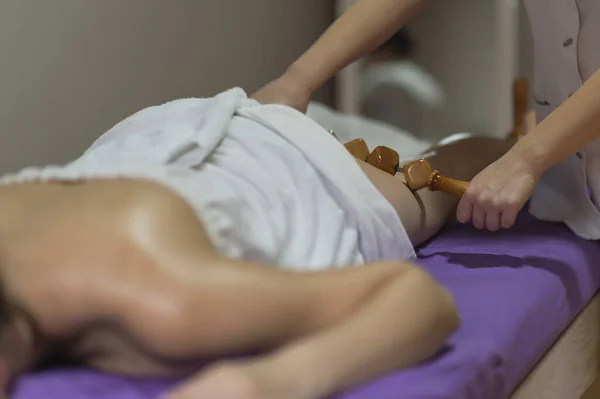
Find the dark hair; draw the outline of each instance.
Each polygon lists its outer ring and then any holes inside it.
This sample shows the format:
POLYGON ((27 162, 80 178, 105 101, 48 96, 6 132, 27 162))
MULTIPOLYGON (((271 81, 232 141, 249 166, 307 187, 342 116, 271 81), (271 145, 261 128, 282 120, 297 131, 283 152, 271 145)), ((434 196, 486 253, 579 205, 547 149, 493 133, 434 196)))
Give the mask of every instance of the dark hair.
POLYGON ((383 44, 379 47, 378 51, 379 50, 389 51, 401 56, 408 56, 413 52, 414 48, 414 43, 411 37, 406 28, 402 28, 391 37, 383 44))
POLYGON ((4 331, 8 325, 10 325, 12 322, 16 313, 15 308, 10 300, 4 281, 0 281, 0 333, 4 331))

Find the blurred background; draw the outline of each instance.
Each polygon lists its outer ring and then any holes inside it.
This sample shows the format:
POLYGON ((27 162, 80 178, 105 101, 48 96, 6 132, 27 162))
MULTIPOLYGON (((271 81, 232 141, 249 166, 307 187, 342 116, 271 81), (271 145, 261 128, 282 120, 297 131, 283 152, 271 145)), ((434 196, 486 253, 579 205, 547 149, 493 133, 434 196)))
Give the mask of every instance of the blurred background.
MULTIPOLYGON (((349 2, 329 0, 58 0, 45 2, 37 0, 0 0, 0 174, 27 166, 65 162, 77 156, 97 137, 123 118, 144 107, 182 97, 207 97, 234 86, 242 87, 249 93, 278 75, 318 37, 349 2)), ((457 132, 471 132, 501 136, 511 129, 511 84, 516 77, 530 77, 531 66, 529 29, 519 0, 435 0, 421 15, 381 49, 342 72, 338 78, 319 91, 309 113, 326 119, 331 111, 379 120, 401 133, 430 141, 457 132)))

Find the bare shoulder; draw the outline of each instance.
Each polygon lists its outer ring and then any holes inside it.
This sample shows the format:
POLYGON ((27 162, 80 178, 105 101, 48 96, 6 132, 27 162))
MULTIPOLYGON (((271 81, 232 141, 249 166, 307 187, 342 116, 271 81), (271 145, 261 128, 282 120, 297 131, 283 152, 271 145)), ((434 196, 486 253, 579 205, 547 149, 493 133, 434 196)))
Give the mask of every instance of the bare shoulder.
POLYGON ((160 249, 167 249, 171 252, 181 249, 194 247, 209 252, 214 252, 203 223, 191 205, 178 194, 162 184, 146 181, 129 182, 127 198, 119 216, 128 240, 150 252, 155 252, 160 249))
POLYGON ((68 224, 71 234, 76 232, 79 237, 87 237, 96 230, 103 232, 94 242, 95 247, 104 244, 115 246, 133 246, 148 251, 179 243, 192 242, 196 245, 211 247, 202 222, 195 211, 179 194, 161 184, 146 180, 121 179, 91 181, 66 194, 63 209, 57 214, 61 214, 60 220, 54 223, 68 224))
POLYGON ((212 247, 195 212, 182 198, 161 185, 142 181, 111 180, 91 182, 77 186, 69 186, 59 190, 50 205, 44 205, 43 211, 23 224, 21 238, 8 242, 5 261, 2 267, 3 276, 14 297, 30 310, 46 331, 60 335, 67 331, 80 328, 106 315, 106 310, 113 306, 112 299, 129 295, 161 281, 164 273, 177 273, 170 266, 172 257, 183 247, 205 248, 201 252, 212 252, 212 247))

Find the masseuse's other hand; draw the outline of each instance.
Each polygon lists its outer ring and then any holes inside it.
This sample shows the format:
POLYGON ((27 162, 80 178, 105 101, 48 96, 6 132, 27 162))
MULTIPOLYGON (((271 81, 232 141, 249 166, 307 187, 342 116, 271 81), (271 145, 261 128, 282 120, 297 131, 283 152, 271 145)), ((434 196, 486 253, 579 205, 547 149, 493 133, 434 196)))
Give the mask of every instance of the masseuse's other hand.
POLYGON ((487 229, 491 231, 496 231, 501 228, 510 228, 515 222, 517 215, 532 194, 541 174, 522 156, 513 149, 481 172, 471 181, 464 195, 459 203, 457 211, 457 219, 462 223, 466 223, 472 220, 473 225, 479 229, 487 229))
POLYGON ((270 82, 254 93, 251 97, 263 104, 280 104, 289 106, 305 113, 313 93, 299 78, 295 77, 291 74, 285 74, 279 78, 270 82))

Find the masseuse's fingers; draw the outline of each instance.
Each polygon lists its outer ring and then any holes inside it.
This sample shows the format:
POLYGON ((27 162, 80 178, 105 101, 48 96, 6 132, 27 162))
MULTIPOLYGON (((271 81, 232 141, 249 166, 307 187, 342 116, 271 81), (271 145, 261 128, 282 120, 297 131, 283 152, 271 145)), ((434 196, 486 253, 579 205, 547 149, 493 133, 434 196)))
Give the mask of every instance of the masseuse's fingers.
POLYGON ((509 228, 513 226, 519 212, 532 194, 543 171, 526 157, 527 152, 514 150, 516 146, 498 160, 487 167, 472 179, 465 194, 473 205, 473 223, 481 229, 482 210, 484 210, 486 227, 491 230, 498 228, 498 218, 500 219, 499 225, 504 228, 509 228))
POLYGON ((300 82, 289 76, 285 75, 270 82, 254 93, 250 96, 262 104, 277 104, 289 106, 305 113, 312 95, 312 92, 300 82))
POLYGON ((467 190, 459 202, 456 215, 458 221, 463 224, 469 222, 471 219, 473 211, 473 202, 469 193, 468 188, 467 190))
POLYGON ((476 205, 475 205, 473 209, 472 218, 473 225, 478 229, 484 229, 486 226, 486 213, 484 208, 480 206, 476 205))
POLYGON ((500 212, 494 209, 491 209, 486 212, 485 228, 490 231, 494 232, 500 229, 501 223, 501 216, 500 212))
POLYGON ((502 203, 498 201, 498 198, 495 193, 488 189, 483 189, 477 197, 478 200, 475 206, 481 209, 485 216, 485 228, 490 231, 495 231, 499 230, 500 226, 500 221, 502 209, 502 203))
POLYGON ((516 206, 508 209, 503 212, 501 216, 501 226, 506 229, 507 229, 513 226, 516 221, 516 218, 520 209, 520 207, 516 207, 516 206))

